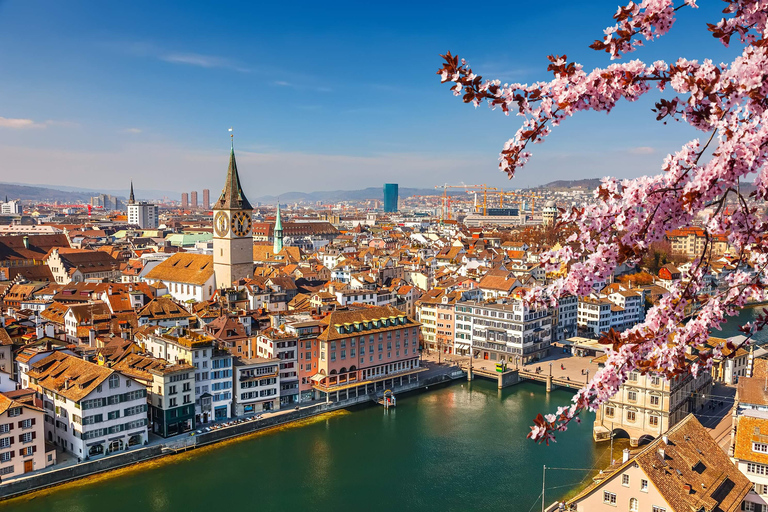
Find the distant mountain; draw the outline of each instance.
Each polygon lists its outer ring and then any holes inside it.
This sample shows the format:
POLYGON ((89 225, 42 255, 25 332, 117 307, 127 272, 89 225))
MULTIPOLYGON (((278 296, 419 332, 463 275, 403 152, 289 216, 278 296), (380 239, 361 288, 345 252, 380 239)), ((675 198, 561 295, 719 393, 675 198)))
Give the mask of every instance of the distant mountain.
MULTIPOLYGON (((86 201, 99 194, 110 194, 123 200, 127 199, 128 191, 124 189, 105 189, 93 190, 80 187, 59 185, 41 186, 10 182, 12 183, 0 183, 0 200, 4 200, 6 196, 10 199, 17 199, 37 201, 49 201, 70 202, 74 203, 86 201)), ((168 197, 175 199, 180 198, 180 193, 169 191, 135 189, 135 194, 138 200, 153 200, 168 197)))
POLYGON ((89 193, 58 190, 45 187, 0 183, 0 200, 4 200, 6 196, 10 199, 32 200, 40 202, 49 201, 53 201, 77 203, 89 201, 91 197, 97 194, 96 192, 89 193))
POLYGON ((538 187, 536 188, 557 189, 573 189, 578 188, 588 190, 592 190, 601 185, 601 178, 590 178, 592 179, 570 180, 557 180, 538 187))
MULTIPOLYGON (((282 203, 304 202, 311 203, 315 202, 328 203, 343 201, 378 200, 383 200, 383 187, 371 187, 366 189, 356 190, 321 191, 308 193, 302 192, 287 192, 278 196, 270 195, 253 198, 252 201, 269 204, 277 203, 278 199, 282 203)), ((412 188, 402 187, 398 190, 399 198, 405 198, 417 195, 439 195, 443 191, 436 189, 412 188)), ((465 194, 464 190, 449 191, 449 195, 465 194)))

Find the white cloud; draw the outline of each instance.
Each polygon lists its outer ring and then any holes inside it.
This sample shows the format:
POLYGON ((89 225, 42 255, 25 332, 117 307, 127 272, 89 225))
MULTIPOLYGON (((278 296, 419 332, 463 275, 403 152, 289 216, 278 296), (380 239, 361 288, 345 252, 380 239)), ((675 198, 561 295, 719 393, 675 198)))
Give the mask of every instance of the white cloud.
POLYGON ((17 118, 10 118, 0 117, 0 128, 21 129, 34 129, 45 128, 49 126, 68 127, 76 127, 80 125, 74 122, 66 121, 46 120, 41 122, 37 122, 31 119, 17 118))
POLYGON ((634 147, 627 150, 630 154, 641 155, 646 155, 655 153, 655 149, 652 147, 644 146, 640 146, 638 147, 634 147))
POLYGON ((143 130, 138 128, 127 128, 122 131, 125 133, 134 134, 138 134, 142 133, 143 130))
POLYGON ((228 59, 215 56, 192 53, 168 53, 162 54, 157 58, 163 61, 171 63, 183 64, 206 68, 220 68, 231 69, 240 72, 250 72, 250 70, 240 66, 228 59))
POLYGON ((0 117, 0 127, 4 128, 19 129, 42 128, 46 127, 46 123, 39 123, 34 121, 30 119, 14 118, 10 118, 0 117))

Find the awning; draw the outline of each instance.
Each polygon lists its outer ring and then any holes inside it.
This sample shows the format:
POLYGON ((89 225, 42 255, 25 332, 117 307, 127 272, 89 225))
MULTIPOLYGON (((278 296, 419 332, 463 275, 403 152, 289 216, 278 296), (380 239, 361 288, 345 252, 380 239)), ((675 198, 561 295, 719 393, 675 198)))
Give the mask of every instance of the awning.
POLYGON ((311 381, 316 382, 321 382, 324 378, 325 380, 326 376, 318 373, 318 374, 313 375, 310 379, 311 381))

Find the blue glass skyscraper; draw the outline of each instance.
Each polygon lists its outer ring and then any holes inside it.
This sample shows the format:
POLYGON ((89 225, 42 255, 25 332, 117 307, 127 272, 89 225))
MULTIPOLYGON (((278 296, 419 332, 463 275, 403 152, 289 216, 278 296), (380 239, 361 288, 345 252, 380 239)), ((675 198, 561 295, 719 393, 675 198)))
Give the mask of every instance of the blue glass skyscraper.
POLYGON ((385 184, 383 192, 384 196, 384 212, 398 212, 398 184, 385 184))

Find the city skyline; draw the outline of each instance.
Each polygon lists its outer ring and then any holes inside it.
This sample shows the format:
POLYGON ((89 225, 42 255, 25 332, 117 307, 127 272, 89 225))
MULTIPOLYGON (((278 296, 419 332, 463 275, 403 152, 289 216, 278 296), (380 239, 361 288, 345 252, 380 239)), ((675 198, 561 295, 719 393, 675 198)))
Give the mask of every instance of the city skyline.
MULTIPOLYGON (((180 193, 179 176, 184 175, 185 188, 216 190, 214 177, 225 167, 229 142, 227 129, 233 125, 245 190, 254 195, 278 195, 284 192, 364 188, 373 176, 415 187, 430 187, 443 182, 461 182, 469 172, 490 185, 521 189, 555 180, 618 174, 621 178, 656 172, 665 153, 673 150, 691 134, 676 124, 649 135, 648 126, 655 123, 648 101, 623 106, 612 117, 611 124, 642 111, 641 122, 619 134, 594 115, 556 129, 555 143, 539 146, 529 168, 511 183, 497 169, 498 153, 516 125, 498 112, 462 108, 434 73, 441 63, 438 54, 450 50, 465 56, 484 77, 532 81, 546 78, 546 55, 576 48, 569 56, 587 66, 608 64, 605 56, 586 48, 609 21, 575 6, 562 6, 558 12, 499 20, 468 18, 456 27, 453 8, 409 7, 406 16, 372 8, 300 8, 288 13, 279 7, 236 4, 225 10, 185 3, 151 5, 156 15, 146 22, 143 8, 109 5, 96 10, 79 3, 66 9, 50 2, 47 16, 31 27, 21 24, 38 7, 16 2, 0 3, 0 44, 16 49, 0 56, 0 68, 5 70, 0 93, 15 100, 0 111, 1 157, 13 174, 31 184, 54 183, 64 176, 73 182, 100 188, 122 187, 126 176, 180 193), (538 46, 522 34, 536 24, 559 27, 538 46), (490 43, 487 35, 492 29, 498 38, 490 43), (286 184, 283 175, 298 177, 286 184), (616 159, 626 163, 616 170, 616 159)), ((691 58, 725 53, 699 28, 715 6, 704 6, 679 20, 667 39, 646 45, 644 58, 679 52, 691 58)))

